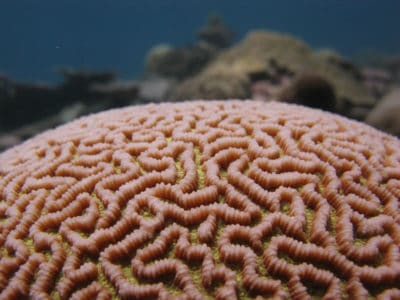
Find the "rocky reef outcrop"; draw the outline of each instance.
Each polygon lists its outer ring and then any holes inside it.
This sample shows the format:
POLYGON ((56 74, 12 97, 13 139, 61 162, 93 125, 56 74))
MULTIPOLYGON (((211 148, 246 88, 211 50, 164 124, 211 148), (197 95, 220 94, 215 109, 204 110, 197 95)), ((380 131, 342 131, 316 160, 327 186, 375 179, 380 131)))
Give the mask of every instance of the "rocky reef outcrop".
POLYGON ((368 115, 365 121, 366 123, 384 131, 400 137, 400 89, 399 87, 392 90, 380 101, 368 115))
POLYGON ((332 86, 335 96, 334 111, 343 113, 348 112, 348 106, 373 106, 375 102, 363 84, 361 76, 357 68, 337 54, 327 53, 318 53, 302 41, 289 35, 266 31, 252 31, 240 43, 222 52, 197 75, 187 79, 173 90, 171 97, 178 100, 199 98, 206 99, 215 99, 242 98, 252 94, 252 85, 263 83, 267 99, 277 98, 281 93, 281 88, 288 88, 285 84, 294 80, 300 75, 311 72, 332 86), (268 84, 274 88, 268 90, 268 84), (227 87, 221 90, 220 86, 227 87))
POLYGON ((290 103, 300 103, 309 107, 317 108, 328 111, 334 111, 336 104, 336 94, 334 86, 326 79, 322 76, 316 73, 308 71, 309 72, 298 74, 291 80, 286 83, 283 83, 277 94, 277 99, 290 103))
POLYGON ((196 41, 187 45, 178 47, 174 47, 167 44, 160 44, 155 46, 149 50, 145 63, 145 74, 175 78, 181 80, 196 74, 223 49, 229 47, 233 42, 235 36, 232 30, 226 25, 221 17, 215 14, 211 14, 208 18, 206 23, 198 30, 196 41))
POLYGON ((28 83, 17 82, 4 76, 0 77, 0 129, 9 130, 34 122, 45 119, 59 113, 62 109, 78 103, 89 108, 83 111, 90 112, 126 105, 132 102, 138 96, 138 84, 134 81, 123 81, 117 80, 114 73, 107 71, 97 71, 66 69, 61 69, 60 72, 64 79, 60 84, 28 83))
POLYGON ((64 79, 60 84, 37 83, 26 83, 13 80, 4 75, 0 76, 0 150, 13 145, 39 132, 71 120, 79 116, 111 108, 124 106, 134 103, 138 100, 139 86, 137 81, 120 81, 113 72, 66 69, 61 69, 60 72, 64 79))

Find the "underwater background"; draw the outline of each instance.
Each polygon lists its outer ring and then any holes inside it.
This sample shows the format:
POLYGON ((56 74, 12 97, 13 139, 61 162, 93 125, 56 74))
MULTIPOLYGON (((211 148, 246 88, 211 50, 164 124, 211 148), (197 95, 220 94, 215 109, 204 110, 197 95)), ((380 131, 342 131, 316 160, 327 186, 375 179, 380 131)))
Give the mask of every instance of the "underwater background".
POLYGON ((60 66, 86 67, 96 69, 114 69, 121 77, 128 78, 139 75, 143 69, 143 63, 147 50, 158 43, 168 43, 178 46, 191 42, 194 38, 193 34, 204 22, 210 12, 214 12, 222 16, 235 33, 238 40, 251 30, 263 28, 292 34, 301 38, 313 47, 320 48, 333 48, 343 55, 350 56, 369 50, 387 54, 399 52, 400 46, 400 1, 392 0, 308 0, 258 1, 166 0, 133 1, 129 0, 90 0, 86 1, 72 0, 43 0, 39 1, 25 0, 2 1, 0 13, 0 34, 2 38, 0 53, 0 70, 13 78, 24 80, 56 80, 55 67, 60 66))
MULTIPOLYGON (((400 94, 398 90, 400 74, 400 0, 362 0, 343 1, 339 0, 227 1, 195 0, 179 1, 173 0, 127 1, 95 0, 83 1, 74 0, 8 1, 2 0, 0 12, 0 149, 6 149, 45 129, 53 127, 82 115, 114 107, 165 100, 248 98, 266 101, 277 100, 293 102, 328 110, 363 121, 367 120, 369 114, 387 95, 391 99, 389 109, 394 116, 399 112, 400 94), (223 67, 231 64, 238 61, 235 71, 223 67), (304 42, 306 57, 296 56, 302 49, 304 42), (282 34, 289 34, 289 40, 281 41, 282 34), (236 91, 228 84, 233 84, 242 88, 236 91), (332 102, 321 104, 316 99, 323 99, 332 102), (213 81, 217 87, 208 87, 207 82, 213 81), (266 32, 251 36, 258 29, 266 32), (270 48, 279 49, 273 53, 268 52, 270 48), (228 51, 238 45, 239 50, 228 51), (285 53, 291 48, 294 53, 285 53)), ((391 122, 381 125, 374 116, 368 123, 399 136, 400 125, 391 122)))

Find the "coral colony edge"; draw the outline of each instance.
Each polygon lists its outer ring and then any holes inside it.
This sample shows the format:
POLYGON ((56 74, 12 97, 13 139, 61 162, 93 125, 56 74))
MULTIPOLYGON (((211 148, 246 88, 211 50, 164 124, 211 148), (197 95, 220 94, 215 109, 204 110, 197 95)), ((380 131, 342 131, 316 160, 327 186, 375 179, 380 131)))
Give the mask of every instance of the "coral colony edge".
POLYGON ((248 299, 279 298, 308 299, 312 297, 332 299, 349 298, 400 299, 400 140, 368 126, 336 115, 295 105, 249 101, 196 101, 131 107, 108 111, 82 118, 39 135, 18 146, 0 154, 0 299, 17 299, 25 297, 35 299, 157 299, 248 299))

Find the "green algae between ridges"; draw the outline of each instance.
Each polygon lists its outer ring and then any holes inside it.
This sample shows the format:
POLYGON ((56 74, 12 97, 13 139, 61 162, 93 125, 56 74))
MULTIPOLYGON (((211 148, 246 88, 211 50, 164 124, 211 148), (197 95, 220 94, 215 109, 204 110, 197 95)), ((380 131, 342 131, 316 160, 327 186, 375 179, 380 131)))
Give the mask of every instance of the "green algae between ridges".
POLYGON ((149 207, 145 207, 143 208, 139 211, 139 214, 145 219, 151 219, 155 217, 155 216, 149 207))
POLYGON ((95 201, 100 214, 100 216, 102 216, 104 212, 105 209, 103 201, 94 193, 92 193, 91 196, 95 201))
POLYGON ((213 299, 213 296, 209 294, 209 293, 204 287, 202 283, 202 279, 201 266, 197 266, 189 265, 190 269, 190 273, 194 283, 196 287, 205 298, 209 300, 213 299))
MULTIPOLYGON (((66 252, 66 257, 73 255, 71 249, 67 241, 62 240, 62 238, 60 234, 57 235, 59 236, 56 235, 57 240, 62 244, 64 249, 66 252)), ((53 288, 56 287, 59 282, 64 279, 64 274, 61 269, 56 276, 56 277, 53 284, 53 288)), ((61 299, 61 298, 56 289, 53 289, 52 293, 51 291, 51 299, 61 299)))
POLYGON ((361 176, 359 179, 359 183, 364 186, 367 184, 367 179, 365 177, 361 176))
POLYGON ((175 164, 177 171, 177 176, 176 183, 179 184, 184 177, 185 173, 182 167, 182 162, 179 157, 178 159, 175 163, 175 164))
POLYGON ((205 186, 205 173, 202 166, 201 159, 201 152, 199 147, 195 146, 194 149, 195 159, 195 163, 197 167, 196 170, 197 170, 197 174, 198 182, 197 189, 200 190, 204 188, 205 186))
POLYGON ((281 201, 280 204, 280 211, 284 213, 285 214, 289 215, 290 211, 291 204, 287 201, 281 201))
POLYGON ((328 229, 332 236, 336 237, 336 227, 337 219, 336 210, 332 208, 330 210, 327 229, 328 229))
POLYGON ((223 168, 222 167, 219 171, 219 177, 222 179, 226 180, 227 178, 227 170, 223 168))
POLYGON ((100 263, 97 264, 98 272, 98 279, 101 285, 107 289, 110 293, 112 296, 112 300, 118 300, 122 299, 117 295, 117 292, 114 286, 107 280, 106 276, 103 271, 100 263))
POLYGON ((147 172, 147 171, 143 169, 138 160, 137 157, 132 157, 131 160, 134 164, 138 167, 141 174, 142 175, 146 174, 147 172))
POLYGON ((307 207, 306 210, 306 222, 305 226, 306 226, 305 230, 307 241, 311 240, 310 239, 312 228, 312 226, 314 218, 315 212, 314 210, 307 207))
POLYGON ((139 281, 138 280, 132 273, 130 262, 129 262, 126 264, 120 265, 123 272, 125 276, 131 284, 136 285, 140 285, 139 281))
POLYGON ((2 217, 0 214, 0 224, 6 223, 10 218, 11 217, 9 217, 4 214, 2 217))
POLYGON ((321 286, 308 281, 302 281, 303 284, 306 288, 308 293, 311 297, 312 300, 322 299, 323 297, 326 293, 328 288, 326 287, 321 286))
POLYGON ((190 228, 189 237, 190 235, 190 242, 192 245, 196 245, 200 244, 199 240, 198 239, 198 230, 197 232, 198 227, 197 226, 193 226, 193 228, 190 228))

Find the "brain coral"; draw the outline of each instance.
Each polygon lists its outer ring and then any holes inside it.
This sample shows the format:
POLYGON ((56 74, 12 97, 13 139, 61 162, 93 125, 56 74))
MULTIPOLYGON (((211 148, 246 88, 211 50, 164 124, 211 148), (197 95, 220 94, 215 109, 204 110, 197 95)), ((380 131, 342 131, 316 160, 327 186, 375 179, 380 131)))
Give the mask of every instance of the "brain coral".
POLYGON ((313 297, 361 299, 365 298, 400 299, 400 140, 366 126, 335 115, 293 105, 245 101, 201 102, 153 105, 114 110, 86 117, 42 134, 0 155, 0 299, 68 299, 143 299, 168 298, 191 299, 215 298, 219 299, 280 298, 307 299, 313 297))

